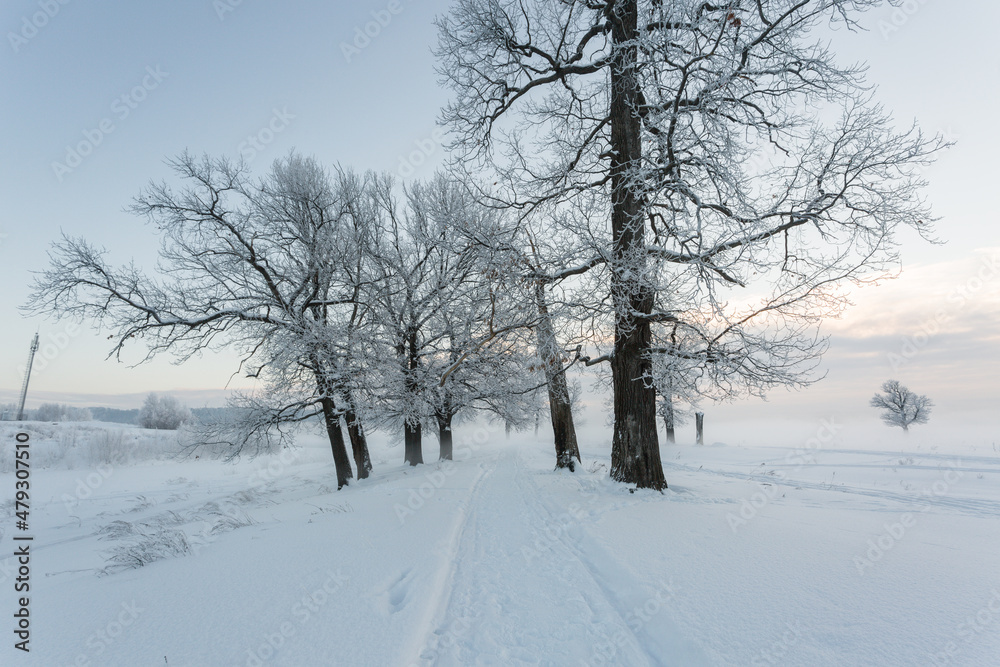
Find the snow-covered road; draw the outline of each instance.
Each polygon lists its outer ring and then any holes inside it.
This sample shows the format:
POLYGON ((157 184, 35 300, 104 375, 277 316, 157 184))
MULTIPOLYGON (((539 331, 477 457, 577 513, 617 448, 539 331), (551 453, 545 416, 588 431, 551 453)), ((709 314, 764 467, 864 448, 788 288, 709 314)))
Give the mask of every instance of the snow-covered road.
MULTIPOLYGON (((87 470, 38 470, 33 474, 32 653, 15 652, 9 639, 0 649, 0 665, 166 667, 363 665, 1000 665, 1000 455, 992 451, 898 452, 829 446, 810 461, 798 461, 782 448, 663 446, 668 492, 635 491, 608 481, 604 447, 584 447, 584 466, 574 474, 553 471, 550 445, 484 432, 456 448, 456 462, 410 467, 399 464, 400 448, 374 447, 375 475, 338 493, 322 443, 288 454, 230 465, 204 460, 117 467, 98 476, 87 470)), ((3 616, 11 620, 13 565, 0 557, 3 616)), ((2 474, 0 488, 8 498, 14 477, 2 474)), ((4 524, 3 551, 12 551, 9 527, 4 524)))
POLYGON ((483 472, 473 485, 462 521, 453 541, 440 554, 448 572, 432 606, 428 636, 418 632, 413 639, 422 644, 417 659, 443 665, 468 665, 493 660, 495 664, 626 664, 630 665, 709 664, 699 648, 681 641, 682 636, 663 611, 673 595, 669 577, 664 578, 657 589, 646 588, 631 580, 618 563, 586 531, 580 521, 587 516, 579 504, 559 512, 546 504, 517 450, 505 448, 483 467, 483 472))

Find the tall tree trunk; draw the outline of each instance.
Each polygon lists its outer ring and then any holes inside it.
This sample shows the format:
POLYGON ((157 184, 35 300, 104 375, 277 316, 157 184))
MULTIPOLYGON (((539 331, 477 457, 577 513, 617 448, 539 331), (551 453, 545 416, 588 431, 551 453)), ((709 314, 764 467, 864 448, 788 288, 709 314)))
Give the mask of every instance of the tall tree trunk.
POLYGON ((340 424, 340 418, 334 400, 329 397, 323 397, 321 401, 325 423, 334 459, 338 481, 338 490, 349 484, 353 474, 347 452, 340 424))
POLYGON ((660 490, 666 487, 658 445, 655 391, 651 383, 651 333, 649 320, 641 315, 652 313, 653 293, 643 277, 642 264, 645 252, 645 234, 641 203, 633 170, 638 167, 641 156, 641 122, 637 112, 641 99, 635 73, 637 61, 637 0, 622 0, 614 4, 615 19, 612 23, 611 98, 610 104, 613 262, 611 284, 616 316, 614 353, 611 361, 614 398, 614 428, 611 475, 614 480, 660 490))
POLYGON ((418 422, 412 425, 408 420, 404 426, 404 461, 412 466, 423 464, 421 438, 421 424, 418 422))
MULTIPOLYGON (((415 400, 418 389, 416 373, 419 367, 419 357, 417 345, 418 332, 415 327, 408 327, 406 331, 406 357, 407 369, 406 387, 411 399, 415 400)), ((423 463, 422 451, 421 428, 419 417, 413 424, 408 419, 404 425, 404 461, 412 466, 423 463)))
POLYGON ((338 490, 348 484, 353 475, 340 425, 340 416, 334 399, 335 391, 334 383, 326 372, 326 368, 317 354, 313 354, 310 359, 316 380, 326 428, 332 451, 338 480, 338 490))
POLYGON ((440 460, 453 460, 453 441, 452 422, 453 416, 449 412, 436 414, 439 431, 440 453, 440 460))
POLYGON ((352 447, 358 479, 364 479, 368 477, 372 469, 372 465, 366 438, 363 427, 354 410, 353 405, 349 402, 344 414, 344 419, 346 423, 352 447))
POLYGON ((571 406, 571 402, 562 359, 545 299, 544 286, 540 283, 535 286, 536 303, 539 314, 539 322, 536 327, 539 355, 543 363, 547 386, 556 457, 556 467, 575 471, 574 459, 579 463, 580 457, 571 406))

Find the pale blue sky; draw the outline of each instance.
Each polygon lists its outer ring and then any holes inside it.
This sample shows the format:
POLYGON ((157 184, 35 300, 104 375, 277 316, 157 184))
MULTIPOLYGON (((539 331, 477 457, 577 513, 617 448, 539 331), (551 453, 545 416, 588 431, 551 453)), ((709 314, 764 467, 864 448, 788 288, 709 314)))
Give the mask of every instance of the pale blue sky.
MULTIPOLYGON (((0 402, 16 394, 30 338, 38 326, 50 352, 32 381, 34 403, 45 398, 223 388, 235 366, 224 354, 179 368, 162 361, 134 370, 104 359, 108 342, 87 327, 70 336, 64 323, 22 318, 16 308, 26 300, 29 270, 44 267, 46 246, 63 231, 108 247, 114 260, 151 263, 157 243, 144 223, 121 211, 149 180, 168 176, 163 160, 184 150, 236 157, 255 153, 253 166, 262 170, 290 148, 359 169, 398 170, 402 158, 431 136, 437 111, 448 95, 437 86, 430 50, 436 38, 431 19, 448 8, 447 0, 399 0, 400 10, 349 63, 341 45, 391 3, 387 0, 347 3, 247 0, 105 3, 67 2, 52 17, 37 18, 45 1, 9 0, 0 8, 0 137, 0 262, 5 287, 0 293, 0 402), (67 162, 67 147, 89 139, 100 135, 100 143, 69 172, 52 165, 67 162), (248 136, 272 140, 251 151, 248 136), (24 29, 33 19, 43 27, 24 29)), ((928 174, 932 182, 927 194, 942 220, 938 229, 947 246, 930 246, 907 234, 902 253, 908 268, 901 279, 858 295, 859 306, 831 327, 830 381, 796 397, 776 393, 774 403, 863 405, 881 380, 893 375, 930 394, 936 387, 945 409, 995 404, 1000 397, 995 378, 1000 366, 997 332, 1000 276, 991 276, 959 308, 949 294, 969 281, 1000 248, 994 201, 1000 138, 996 120, 1000 55, 995 36, 1000 8, 990 1, 963 3, 961 11, 942 0, 926 0, 911 16, 886 5, 864 17, 865 34, 832 33, 833 47, 844 61, 867 60, 880 99, 904 126, 915 117, 928 132, 944 132, 959 142, 928 174), (948 324, 902 367, 894 370, 886 360, 938 310, 948 311, 948 324)), ((426 176, 442 154, 440 148, 415 175, 426 176)))

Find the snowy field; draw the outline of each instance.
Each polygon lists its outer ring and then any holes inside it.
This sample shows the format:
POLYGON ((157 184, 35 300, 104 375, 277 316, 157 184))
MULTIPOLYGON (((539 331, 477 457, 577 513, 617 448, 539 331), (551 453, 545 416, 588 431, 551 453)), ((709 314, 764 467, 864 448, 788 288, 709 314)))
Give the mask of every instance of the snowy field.
MULTIPOLYGON (((102 424, 31 425, 31 653, 14 650, 15 606, 13 424, 2 424, 0 605, 5 619, 0 664, 46 666, 478 665, 1000 665, 1000 451, 989 438, 956 438, 867 430, 865 435, 821 421, 778 440, 798 442, 790 446, 751 446, 752 432, 734 430, 727 443, 662 445, 668 492, 629 491, 608 481, 609 448, 597 439, 582 442, 584 469, 575 474, 553 472, 553 453, 545 438, 469 426, 456 432, 456 461, 410 468, 401 464, 402 450, 373 437, 374 477, 337 492, 328 449, 317 435, 302 436, 299 448, 233 465, 209 459, 171 460, 172 435, 102 424)), ((430 460, 438 447, 432 437, 424 445, 430 460)))

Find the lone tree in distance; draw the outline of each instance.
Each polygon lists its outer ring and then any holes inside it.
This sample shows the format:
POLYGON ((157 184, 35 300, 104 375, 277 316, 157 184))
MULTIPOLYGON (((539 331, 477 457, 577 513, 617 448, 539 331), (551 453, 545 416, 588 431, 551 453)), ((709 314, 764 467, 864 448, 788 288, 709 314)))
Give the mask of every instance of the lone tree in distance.
POLYGON ((881 418, 888 426, 899 426, 907 433, 911 424, 922 424, 927 423, 933 403, 927 396, 916 394, 895 380, 887 380, 882 386, 882 394, 877 393, 870 401, 871 406, 882 410, 881 418))

